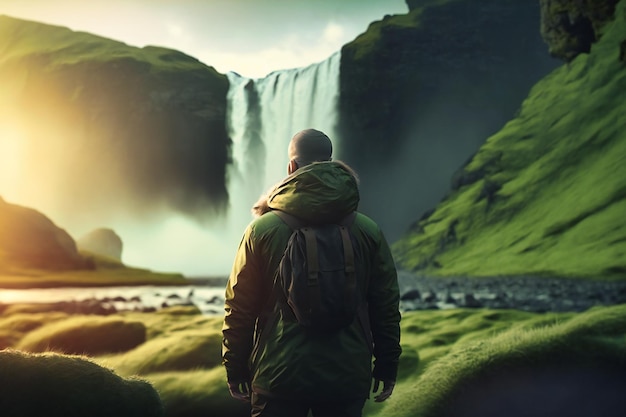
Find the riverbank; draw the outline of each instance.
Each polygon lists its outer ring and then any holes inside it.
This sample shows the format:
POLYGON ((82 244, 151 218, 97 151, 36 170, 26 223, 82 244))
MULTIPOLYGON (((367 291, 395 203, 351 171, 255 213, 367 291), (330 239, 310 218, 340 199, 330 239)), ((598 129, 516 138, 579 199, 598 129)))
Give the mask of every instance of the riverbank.
POLYGON ((512 309, 533 312, 581 312, 595 306, 626 304, 626 279, 612 281, 566 278, 536 277, 531 276, 515 277, 466 278, 460 277, 432 277, 416 276, 406 272, 399 272, 399 281, 401 292, 401 307, 404 311, 461 308, 512 309))
POLYGON ((179 273, 156 272, 145 269, 126 267, 118 267, 116 268, 99 268, 91 270, 54 271, 36 270, 14 270, 6 272, 0 271, 0 288, 7 289, 27 289, 73 287, 85 287, 135 286, 146 285, 172 286, 189 285, 194 282, 179 273))

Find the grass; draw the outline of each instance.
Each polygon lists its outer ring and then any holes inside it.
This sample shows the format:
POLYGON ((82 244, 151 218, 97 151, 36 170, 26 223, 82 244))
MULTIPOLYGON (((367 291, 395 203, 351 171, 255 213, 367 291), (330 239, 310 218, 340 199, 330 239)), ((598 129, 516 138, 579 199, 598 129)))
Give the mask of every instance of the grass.
POLYGON ((0 288, 40 288, 73 287, 127 286, 150 285, 185 285, 190 283, 181 273, 172 273, 156 272, 146 269, 126 266, 120 262, 113 259, 87 252, 81 252, 82 256, 89 259, 94 266, 94 270, 81 270, 55 271, 25 268, 5 260, 0 259, 0 288))
POLYGON ((41 288, 119 286, 158 285, 186 285, 190 282, 179 273, 159 273, 141 269, 129 268, 124 270, 68 271, 59 272, 39 271, 28 271, 34 275, 11 274, 5 275, 0 275, 0 288, 41 288))
POLYGON ((157 393, 151 385, 142 380, 121 378, 113 372, 98 365, 87 357, 52 354, 31 354, 15 351, 0 351, 0 389, 3 393, 0 402, 3 416, 31 416, 74 417, 90 416, 97 417, 132 417, 140 415, 146 417, 159 417, 163 415, 163 407, 157 393))
POLYGON ((626 103, 617 92, 626 90, 626 67, 618 59, 620 43, 626 40, 626 2, 622 1, 617 9, 615 21, 607 25, 600 41, 592 47, 591 53, 578 56, 574 61, 556 70, 537 84, 524 102, 518 115, 488 140, 464 169, 466 174, 481 173, 478 180, 454 191, 438 205, 433 213, 393 246, 395 258, 406 268, 436 275, 463 276, 540 275, 612 279, 622 279, 626 270, 626 224, 623 214, 626 210, 626 132, 622 127, 626 103), (485 193, 490 187, 493 191, 488 199, 485 193))
MULTIPOLYGON (((391 400, 382 404, 367 401, 363 416, 408 417, 457 416, 460 409, 466 410, 481 404, 467 403, 469 396, 480 396, 482 392, 493 392, 494 398, 513 395, 505 382, 518 381, 520 393, 533 387, 533 381, 540 381, 547 375, 560 378, 580 372, 599 372, 600 377, 617 373, 623 382, 626 371, 626 305, 597 307, 582 313, 534 313, 511 310, 462 309, 422 311, 404 313, 401 322, 403 351, 397 385, 391 400)), ((126 312, 105 318, 57 314, 53 319, 43 314, 5 313, 0 321, 0 331, 19 341, 13 346, 25 347, 28 340, 50 340, 65 337, 67 330, 93 325, 93 337, 102 341, 116 336, 108 327, 112 323, 130 325, 141 323, 145 330, 145 342, 113 353, 90 353, 90 359, 124 377, 136 376, 151 383, 161 395, 167 416, 218 415, 226 417, 247 415, 246 408, 229 397, 225 382, 225 374, 220 362, 222 317, 208 317, 197 314, 183 314, 175 309, 167 309, 157 313, 126 312)), ((609 388, 605 404, 610 404, 614 399, 609 388)), ((565 400, 576 403, 575 398, 565 392, 565 400)))
POLYGON ((125 352, 145 342, 146 338, 146 329, 144 324, 138 321, 132 321, 114 317, 75 316, 67 319, 53 322, 42 326, 25 335, 15 346, 16 349, 31 352, 42 352, 53 351, 72 354, 79 354, 100 355, 111 352, 125 352))

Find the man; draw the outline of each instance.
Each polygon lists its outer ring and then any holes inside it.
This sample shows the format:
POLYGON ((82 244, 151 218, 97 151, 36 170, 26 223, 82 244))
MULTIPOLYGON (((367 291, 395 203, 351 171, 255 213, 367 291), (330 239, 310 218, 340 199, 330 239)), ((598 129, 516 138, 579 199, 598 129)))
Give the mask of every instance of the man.
POLYGON ((385 401, 393 392, 401 349, 399 344, 400 334, 399 292, 395 267, 389 247, 378 226, 363 214, 357 213, 350 227, 364 253, 358 285, 367 303, 363 321, 356 318, 351 325, 322 337, 311 335, 288 315, 274 309, 272 293, 273 279, 292 230, 274 211, 280 210, 298 218, 305 224, 340 222, 357 209, 359 198, 357 179, 353 171, 343 163, 331 161, 332 143, 324 133, 314 129, 308 129, 295 134, 289 145, 288 176, 255 205, 253 212, 258 216, 247 228, 238 249, 226 290, 223 336, 223 363, 226 368, 229 390, 234 398, 251 403, 253 416, 276 417, 306 417, 310 409, 318 417, 360 417, 374 378, 374 393, 382 386, 382 391, 374 397, 376 402, 385 401), (270 314, 278 315, 276 319, 268 320, 270 314), (375 359, 372 371, 372 354, 375 359))

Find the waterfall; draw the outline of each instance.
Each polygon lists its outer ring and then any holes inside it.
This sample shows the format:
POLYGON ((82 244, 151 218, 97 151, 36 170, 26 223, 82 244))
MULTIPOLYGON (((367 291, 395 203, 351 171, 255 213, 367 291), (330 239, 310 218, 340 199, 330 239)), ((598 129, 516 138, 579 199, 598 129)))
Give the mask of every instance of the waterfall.
POLYGON ((332 139, 336 150, 338 141, 336 133, 340 54, 338 51, 326 60, 303 68, 276 71, 261 79, 250 79, 229 72, 230 88, 228 98, 227 125, 232 142, 232 162, 228 174, 228 188, 230 205, 229 216, 229 225, 240 235, 244 227, 251 219, 250 208, 260 195, 286 175, 288 161, 287 148, 290 139, 296 132, 308 128, 314 128, 323 131, 332 139))

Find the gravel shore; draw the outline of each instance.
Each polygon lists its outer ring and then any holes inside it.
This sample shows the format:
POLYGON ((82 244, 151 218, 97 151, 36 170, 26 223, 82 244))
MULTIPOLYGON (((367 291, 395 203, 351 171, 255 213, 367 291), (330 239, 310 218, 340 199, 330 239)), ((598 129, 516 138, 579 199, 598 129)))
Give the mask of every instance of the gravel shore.
POLYGON ((583 311, 598 305, 613 305, 626 303, 626 279, 619 281, 594 281, 582 279, 535 277, 492 277, 488 278, 436 277, 424 277, 401 271, 398 275, 401 292, 401 310, 447 309, 460 307, 474 308, 515 309, 536 312, 548 312, 583 311))

